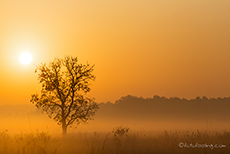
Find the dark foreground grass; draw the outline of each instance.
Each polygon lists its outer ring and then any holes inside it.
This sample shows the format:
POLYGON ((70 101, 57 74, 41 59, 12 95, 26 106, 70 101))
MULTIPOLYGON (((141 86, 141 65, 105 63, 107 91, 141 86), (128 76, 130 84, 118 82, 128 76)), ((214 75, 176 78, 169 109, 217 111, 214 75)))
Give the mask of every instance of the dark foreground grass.
POLYGON ((52 136, 46 133, 23 133, 14 135, 10 135, 7 131, 0 132, 0 154, 183 154, 230 154, 230 149, 229 145, 230 143, 230 132, 224 131, 221 132, 195 131, 186 132, 182 131, 164 131, 160 133, 148 133, 148 134, 141 132, 130 132, 130 130, 125 128, 118 128, 113 131, 106 133, 86 133, 70 134, 66 138, 52 136))

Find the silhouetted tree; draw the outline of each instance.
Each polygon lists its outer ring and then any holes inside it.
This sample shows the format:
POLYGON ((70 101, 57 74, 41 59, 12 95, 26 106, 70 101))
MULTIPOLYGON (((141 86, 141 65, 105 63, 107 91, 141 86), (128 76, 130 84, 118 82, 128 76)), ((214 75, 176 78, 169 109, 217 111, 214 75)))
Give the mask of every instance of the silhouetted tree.
POLYGON ((90 86, 90 82, 95 80, 95 76, 92 74, 94 66, 79 64, 77 58, 67 56, 62 59, 57 58, 48 64, 50 65, 44 64, 38 65, 34 73, 38 73, 38 79, 42 86, 41 91, 41 95, 35 94, 32 95, 31 102, 36 105, 37 108, 41 108, 43 111, 47 113, 49 117, 54 119, 58 124, 62 126, 63 135, 65 135, 67 131, 67 127, 70 127, 81 122, 86 123, 94 115, 98 108, 98 105, 94 102, 92 98, 87 97, 87 93, 91 90, 90 86))

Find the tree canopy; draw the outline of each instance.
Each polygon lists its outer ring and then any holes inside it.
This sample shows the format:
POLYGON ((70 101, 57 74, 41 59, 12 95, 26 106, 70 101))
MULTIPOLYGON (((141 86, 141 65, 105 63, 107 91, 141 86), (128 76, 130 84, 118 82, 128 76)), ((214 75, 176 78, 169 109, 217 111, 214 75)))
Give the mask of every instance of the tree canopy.
POLYGON ((67 127, 80 124, 81 123, 85 123, 93 117, 98 108, 98 104, 93 101, 95 100, 86 94, 92 89, 90 88, 91 82, 95 80, 95 75, 93 75, 94 65, 90 65, 88 64, 84 65, 79 63, 77 57, 66 56, 62 59, 56 58, 47 65, 45 62, 37 66, 35 71, 38 75, 38 80, 42 86, 41 90, 41 94, 33 94, 31 98, 31 102, 36 105, 37 108, 41 108, 48 116, 56 121, 58 125, 62 125, 63 134, 65 135, 67 131, 67 127))

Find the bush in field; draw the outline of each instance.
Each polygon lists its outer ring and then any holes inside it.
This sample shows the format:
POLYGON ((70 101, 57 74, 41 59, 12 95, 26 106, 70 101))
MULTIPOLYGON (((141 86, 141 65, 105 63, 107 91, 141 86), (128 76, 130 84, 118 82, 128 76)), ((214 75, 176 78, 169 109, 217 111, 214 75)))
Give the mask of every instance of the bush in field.
MULTIPOLYGON (((114 130, 112 131, 114 138, 116 149, 117 153, 120 154, 124 152, 126 146, 126 142, 123 142, 124 139, 122 138, 124 137, 128 137, 128 133, 130 130, 131 129, 127 127, 123 127, 122 126, 114 128, 114 130)), ((128 138, 126 138, 127 141, 128 138)))
POLYGON ((128 133, 131 129, 127 127, 123 127, 122 126, 114 128, 112 132, 115 137, 118 137, 127 136, 128 133))

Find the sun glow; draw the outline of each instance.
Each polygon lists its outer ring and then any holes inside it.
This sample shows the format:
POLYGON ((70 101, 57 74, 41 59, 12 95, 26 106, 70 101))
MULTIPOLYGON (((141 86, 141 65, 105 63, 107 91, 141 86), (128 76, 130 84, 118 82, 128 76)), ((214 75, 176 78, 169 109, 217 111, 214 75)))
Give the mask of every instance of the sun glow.
POLYGON ((21 53, 19 57, 19 61, 23 64, 26 65, 30 64, 32 61, 32 55, 28 52, 25 52, 21 53))

